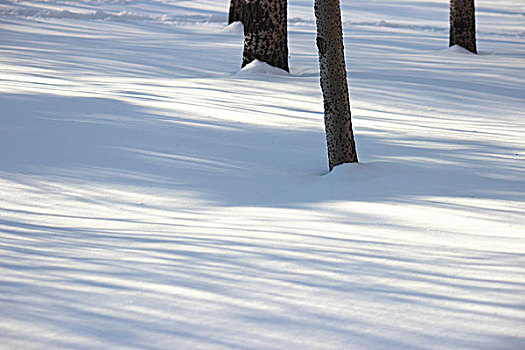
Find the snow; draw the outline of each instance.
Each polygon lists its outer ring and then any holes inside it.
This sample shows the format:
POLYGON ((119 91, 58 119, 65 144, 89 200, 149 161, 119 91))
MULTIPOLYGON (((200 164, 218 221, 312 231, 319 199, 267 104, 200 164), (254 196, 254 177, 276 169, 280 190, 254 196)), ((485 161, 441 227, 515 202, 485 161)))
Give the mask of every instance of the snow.
POLYGON ((284 70, 270 65, 264 62, 257 60, 255 60, 248 64, 239 71, 239 74, 246 75, 260 74, 267 75, 288 75, 288 72, 284 70))
POLYGON ((524 47, 525 5, 519 0, 477 0, 478 56, 448 45, 448 0, 342 1, 346 51, 354 126, 360 163, 340 166, 328 174, 312 1, 289 0, 290 75, 257 61, 241 69, 242 25, 226 26, 227 0, 35 0, 1 0, 0 7, 0 345, 7 349, 103 348, 192 349, 523 349, 525 345, 525 132, 525 52, 524 47))

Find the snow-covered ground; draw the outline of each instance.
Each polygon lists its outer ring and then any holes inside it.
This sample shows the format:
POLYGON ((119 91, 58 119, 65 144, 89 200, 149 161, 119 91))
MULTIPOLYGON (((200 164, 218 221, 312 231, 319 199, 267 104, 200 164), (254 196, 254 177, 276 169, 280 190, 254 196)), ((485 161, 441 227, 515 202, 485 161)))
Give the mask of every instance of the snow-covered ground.
POLYGON ((448 0, 342 1, 353 118, 360 164, 340 166, 328 174, 311 0, 289 0, 290 76, 257 63, 239 71, 243 39, 240 26, 225 27, 228 0, 0 0, 0 349, 128 349, 525 349, 525 3, 521 0, 477 0, 479 56, 448 46, 448 0))

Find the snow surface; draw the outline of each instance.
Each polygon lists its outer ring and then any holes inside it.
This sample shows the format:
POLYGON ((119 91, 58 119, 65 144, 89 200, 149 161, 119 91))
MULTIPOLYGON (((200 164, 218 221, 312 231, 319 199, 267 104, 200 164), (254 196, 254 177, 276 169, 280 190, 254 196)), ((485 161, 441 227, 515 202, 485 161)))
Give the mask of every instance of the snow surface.
POLYGON ((340 166, 328 174, 311 0, 289 0, 290 75, 257 62, 240 71, 243 38, 239 25, 226 27, 227 0, 17 0, 0 0, 0 349, 127 349, 525 349, 525 98, 525 3, 520 0, 477 0, 479 55, 472 55, 459 48, 448 48, 448 0, 342 1, 353 117, 360 164, 340 166))
POLYGON ((256 59, 241 69, 238 74, 244 75, 245 74, 251 75, 255 74, 272 75, 290 75, 287 71, 270 65, 264 62, 262 62, 256 59))

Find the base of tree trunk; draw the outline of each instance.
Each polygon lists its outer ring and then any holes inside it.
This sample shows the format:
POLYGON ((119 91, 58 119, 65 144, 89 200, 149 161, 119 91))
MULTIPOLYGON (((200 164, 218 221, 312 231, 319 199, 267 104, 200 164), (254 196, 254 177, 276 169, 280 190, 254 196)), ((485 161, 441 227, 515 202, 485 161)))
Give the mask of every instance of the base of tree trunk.
POLYGON ((458 45, 474 53, 477 53, 476 42, 475 13, 475 9, 474 0, 450 0, 450 35, 449 46, 458 45))
POLYGON ((287 0, 281 0, 277 1, 271 0, 247 0, 245 4, 245 11, 243 15, 244 33, 245 37, 242 66, 242 68, 256 59, 289 72, 288 59, 287 24, 287 0))

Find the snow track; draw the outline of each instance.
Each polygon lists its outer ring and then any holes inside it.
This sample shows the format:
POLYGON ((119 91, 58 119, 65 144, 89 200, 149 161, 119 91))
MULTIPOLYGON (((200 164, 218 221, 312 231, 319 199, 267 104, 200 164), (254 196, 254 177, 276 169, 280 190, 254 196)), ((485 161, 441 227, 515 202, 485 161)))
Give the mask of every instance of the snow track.
POLYGON ((110 13, 103 10, 83 12, 74 12, 67 10, 53 10, 31 9, 8 9, 6 10, 0 10, 0 17, 22 17, 38 19, 63 19, 86 20, 94 20, 113 21, 117 22, 122 21, 141 21, 157 23, 179 24, 180 23, 203 24, 218 22, 225 22, 227 16, 200 16, 196 15, 180 16, 156 16, 141 15, 124 11, 116 13, 110 13))
MULTIPOLYGON (((157 6, 165 12, 166 10, 182 8, 191 12, 191 7, 183 7, 191 2, 185 0, 173 1, 113 0, 92 0, 78 1, 82 6, 82 11, 75 11, 71 1, 64 1, 52 0, 31 2, 25 1, 5 0, 0 3, 0 18, 20 17, 40 19, 59 19, 121 21, 140 21, 152 23, 162 23, 170 25, 199 24, 224 23, 227 19, 226 11, 213 11, 213 14, 204 15, 200 14, 184 15, 159 15, 157 9, 151 13, 144 13, 144 3, 157 6), (140 14, 130 9, 140 9, 140 14), (73 9, 59 9, 62 7, 70 7, 73 9), (115 11, 118 7, 122 11, 115 11)), ((415 18, 405 15, 400 17, 403 21, 388 20, 384 18, 371 21, 344 21, 344 27, 360 26, 369 27, 383 27, 395 29, 448 33, 448 24, 445 20, 441 25, 423 25, 413 24, 415 18)), ((525 7, 518 7, 514 10, 507 10, 491 6, 486 7, 478 6, 477 13, 479 18, 501 16, 511 22, 525 24, 525 7)), ((303 17, 294 16, 294 14, 306 14, 303 7, 291 1, 290 8, 289 25, 311 25, 315 23, 310 14, 303 17)), ((511 37, 524 38, 525 34, 524 30, 510 30, 507 28, 497 31, 478 30, 479 36, 511 37)), ((402 1, 398 9, 392 8, 394 14, 403 10, 402 1)), ((372 2, 369 6, 382 6, 381 1, 376 4, 372 2)), ((420 2, 411 5, 415 7, 421 6, 420 2)), ((358 13, 356 17, 366 17, 358 13)))

